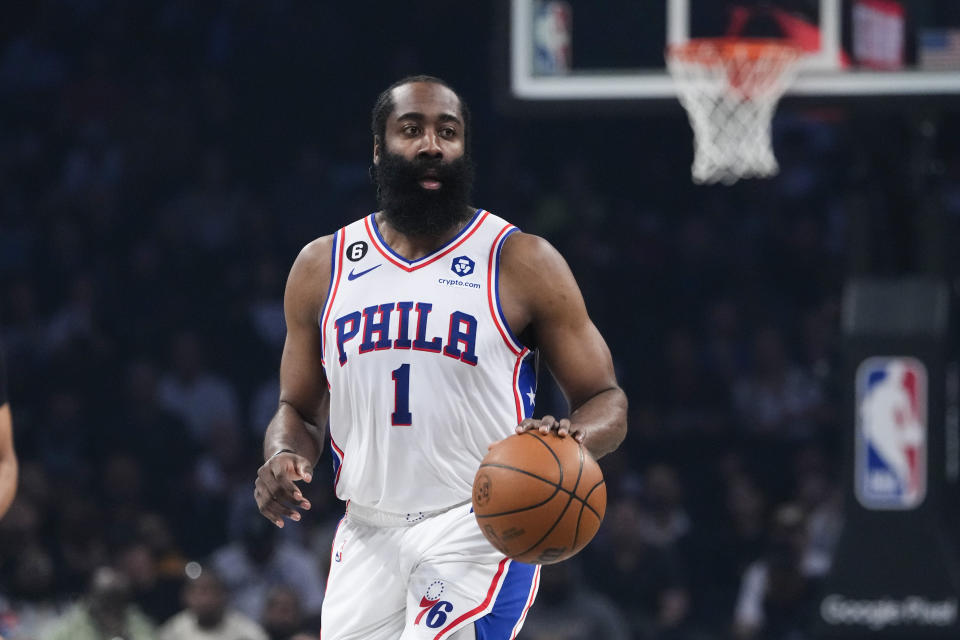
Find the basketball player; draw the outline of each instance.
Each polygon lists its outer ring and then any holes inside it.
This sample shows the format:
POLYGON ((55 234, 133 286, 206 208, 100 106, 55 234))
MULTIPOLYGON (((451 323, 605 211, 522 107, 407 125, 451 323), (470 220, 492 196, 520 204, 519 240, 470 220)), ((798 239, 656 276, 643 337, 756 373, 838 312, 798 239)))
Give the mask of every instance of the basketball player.
POLYGON ((382 93, 373 112, 373 173, 382 210, 305 246, 292 267, 285 291, 287 334, 281 362, 280 408, 265 432, 264 464, 259 470, 254 493, 261 512, 278 527, 310 506, 295 482, 311 482, 328 418, 337 494, 348 506, 335 536, 321 623, 324 640, 507 639, 515 637, 536 594, 538 567, 505 559, 484 538, 471 511, 472 480, 489 447, 515 430, 535 429, 577 439, 597 458, 615 449, 625 436, 627 401, 616 380, 608 347, 587 314, 580 291, 565 261, 545 240, 523 233, 490 212, 468 206, 472 175, 469 152, 469 112, 457 93, 437 78, 419 76, 403 79, 382 93), (531 420, 536 384, 532 349, 538 349, 569 400, 570 418, 531 420))
POLYGON ((0 519, 6 513, 15 495, 18 481, 18 464, 13 441, 11 410, 7 396, 5 358, 2 346, 0 344, 0 519))

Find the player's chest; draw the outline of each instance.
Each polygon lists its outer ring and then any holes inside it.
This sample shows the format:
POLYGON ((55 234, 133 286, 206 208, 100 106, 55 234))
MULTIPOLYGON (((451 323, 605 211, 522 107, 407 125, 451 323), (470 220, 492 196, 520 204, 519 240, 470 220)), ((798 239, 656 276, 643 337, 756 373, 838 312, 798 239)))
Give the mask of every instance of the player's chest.
POLYGON ((464 364, 475 366, 488 341, 494 340, 491 312, 491 293, 485 274, 478 273, 476 262, 465 255, 413 272, 402 271, 388 263, 363 264, 346 269, 326 316, 324 331, 328 345, 335 345, 338 358, 343 366, 352 358, 388 352, 405 351, 454 359, 464 364))

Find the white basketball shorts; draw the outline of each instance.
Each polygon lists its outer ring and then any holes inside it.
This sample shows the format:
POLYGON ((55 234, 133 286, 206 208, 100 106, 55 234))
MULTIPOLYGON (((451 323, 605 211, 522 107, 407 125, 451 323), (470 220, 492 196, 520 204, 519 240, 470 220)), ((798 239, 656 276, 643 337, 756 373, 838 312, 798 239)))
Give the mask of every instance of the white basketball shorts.
POLYGON ((508 560, 485 539, 477 525, 470 502, 439 513, 399 516, 350 505, 334 536, 330 571, 321 615, 322 640, 457 640, 469 633, 471 624, 477 640, 512 640, 516 636, 535 597, 539 581, 539 566, 508 560))

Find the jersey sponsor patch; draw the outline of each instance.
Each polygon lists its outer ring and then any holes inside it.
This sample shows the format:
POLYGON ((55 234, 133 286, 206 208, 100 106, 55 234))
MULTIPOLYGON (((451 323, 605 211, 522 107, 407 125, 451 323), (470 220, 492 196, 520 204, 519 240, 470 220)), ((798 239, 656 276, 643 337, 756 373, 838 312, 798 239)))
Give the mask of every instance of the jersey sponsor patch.
POLYGON ((923 502, 926 493, 927 425, 927 374, 925 366, 917 359, 909 357, 873 357, 865 359, 858 368, 856 376, 856 475, 855 489, 858 501, 870 510, 904 510, 916 508, 923 502))
POLYGON ((466 281, 457 279, 443 278, 438 278, 437 283, 444 286, 453 287, 459 287, 474 290, 480 290, 481 286, 479 283, 466 281))
POLYGON ((453 258, 451 269, 457 276, 464 277, 471 275, 474 271, 475 267, 475 261, 466 256, 460 256, 453 258))

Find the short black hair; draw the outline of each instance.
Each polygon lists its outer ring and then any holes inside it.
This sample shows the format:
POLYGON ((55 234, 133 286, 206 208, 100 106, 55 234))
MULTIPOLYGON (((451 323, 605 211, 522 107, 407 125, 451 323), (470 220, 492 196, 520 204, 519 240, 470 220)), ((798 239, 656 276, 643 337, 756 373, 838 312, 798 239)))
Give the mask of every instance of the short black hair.
POLYGON ((451 90, 458 98, 461 113, 464 123, 464 138, 465 150, 469 153, 470 129, 470 114, 467 105, 460 94, 444 80, 430 75, 412 75, 403 78, 393 83, 378 96, 372 112, 371 129, 373 136, 380 140, 382 146, 385 137, 386 121, 395 106, 392 96, 393 89, 411 83, 422 82, 438 84, 451 90))

